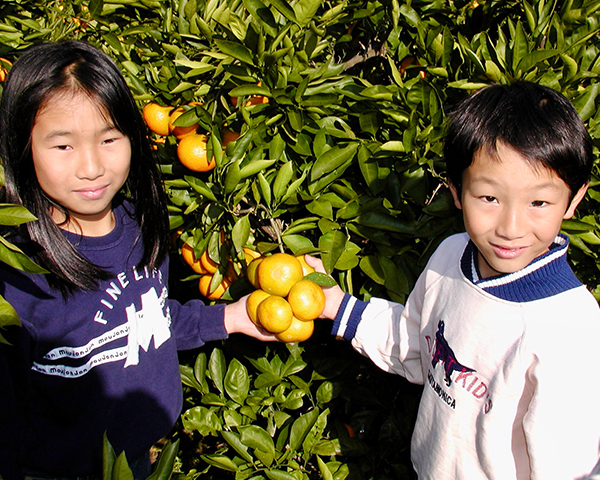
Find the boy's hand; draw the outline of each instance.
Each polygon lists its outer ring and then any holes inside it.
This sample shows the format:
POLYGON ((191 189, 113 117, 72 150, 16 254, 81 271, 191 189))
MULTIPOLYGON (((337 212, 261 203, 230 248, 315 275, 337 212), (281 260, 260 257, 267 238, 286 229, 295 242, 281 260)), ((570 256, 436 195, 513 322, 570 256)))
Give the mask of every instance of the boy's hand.
POLYGON ((264 341, 278 341, 278 339, 274 333, 271 333, 257 326, 249 317, 246 308, 246 303, 248 296, 248 294, 234 303, 226 305, 224 313, 224 323, 226 331, 230 334, 235 333, 242 333, 248 336, 264 341))
MULTIPOLYGON (((337 285, 333 287, 322 287, 325 294, 326 302, 325 309, 321 317, 323 318, 334 319, 337 314, 345 294, 340 287, 337 285)), ((326 272, 320 259, 305 254, 305 261, 318 272, 326 274, 326 272)))

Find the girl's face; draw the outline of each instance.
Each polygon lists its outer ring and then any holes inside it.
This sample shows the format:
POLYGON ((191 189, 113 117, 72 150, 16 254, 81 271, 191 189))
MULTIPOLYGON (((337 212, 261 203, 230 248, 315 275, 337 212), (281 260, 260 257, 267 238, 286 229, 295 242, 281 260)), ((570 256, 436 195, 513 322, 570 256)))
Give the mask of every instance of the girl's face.
MULTIPOLYGON (((110 233, 115 225, 111 205, 112 200, 124 184, 129 174, 131 155, 131 148, 129 138, 117 130, 107 117, 84 94, 57 94, 38 112, 31 134, 32 156, 38 182, 46 194, 69 211, 72 219, 60 228, 87 236, 101 236, 110 233)), ((50 213, 57 224, 64 222, 64 215, 56 208, 50 213)))

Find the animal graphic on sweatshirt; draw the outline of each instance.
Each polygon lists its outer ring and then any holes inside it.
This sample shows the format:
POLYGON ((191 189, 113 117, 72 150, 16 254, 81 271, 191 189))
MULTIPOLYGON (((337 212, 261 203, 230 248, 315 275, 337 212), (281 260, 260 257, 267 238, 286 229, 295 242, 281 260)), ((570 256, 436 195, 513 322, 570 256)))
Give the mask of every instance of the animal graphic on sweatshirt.
POLYGON ((435 368, 439 361, 443 365, 445 373, 445 382, 448 387, 452 384, 452 374, 455 372, 465 373, 466 372, 475 372, 475 370, 467 367, 459 363, 455 354, 444 336, 444 330, 445 324, 443 320, 438 321, 438 329, 436 333, 436 341, 432 361, 432 366, 435 368))

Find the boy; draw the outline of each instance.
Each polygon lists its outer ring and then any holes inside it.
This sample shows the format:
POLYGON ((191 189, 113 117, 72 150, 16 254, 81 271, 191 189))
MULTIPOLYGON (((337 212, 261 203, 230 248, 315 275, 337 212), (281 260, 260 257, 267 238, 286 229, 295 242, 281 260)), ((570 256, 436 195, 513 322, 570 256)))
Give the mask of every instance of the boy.
POLYGON ((412 442, 412 461, 420 479, 523 479, 562 480, 579 478, 590 472, 597 461, 600 436, 600 388, 591 367, 597 363, 597 340, 600 336, 600 312, 597 302, 575 276, 565 260, 569 240, 559 233, 562 220, 571 217, 586 192, 593 162, 591 140, 573 106, 557 91, 522 81, 511 86, 494 85, 481 90, 463 102, 452 116, 445 147, 449 184, 456 206, 463 211, 466 233, 448 237, 434 253, 404 307, 378 298, 365 303, 344 293, 337 287, 328 290, 325 317, 334 319, 333 334, 351 341, 353 346, 385 371, 396 373, 424 386, 412 442))

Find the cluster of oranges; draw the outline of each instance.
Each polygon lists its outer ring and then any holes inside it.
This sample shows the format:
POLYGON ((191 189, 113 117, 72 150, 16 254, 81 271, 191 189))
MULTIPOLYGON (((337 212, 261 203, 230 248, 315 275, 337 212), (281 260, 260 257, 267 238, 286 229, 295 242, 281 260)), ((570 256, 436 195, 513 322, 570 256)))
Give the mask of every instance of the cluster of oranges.
MULTIPOLYGON (((246 265, 245 272, 246 278, 255 289, 247 298, 247 312, 252 321, 266 330, 276 334, 279 339, 285 342, 299 342, 309 339, 314 331, 314 322, 322 313, 325 307, 325 296, 321 286, 305 277, 315 270, 306 263, 303 255, 295 256, 284 253, 276 253, 265 257, 253 249, 243 248, 246 265)), ((211 259, 206 250, 197 258, 193 248, 186 243, 182 246, 181 253, 184 260, 200 277, 198 287, 201 294, 211 300, 219 300, 238 276, 233 261, 229 260, 223 279, 211 290, 214 276, 220 266, 211 259)))
MULTIPOLYGON (((198 132, 198 125, 184 126, 174 126, 175 121, 188 110, 183 107, 174 108, 170 106, 163 106, 155 102, 150 102, 144 106, 142 111, 143 117, 150 130, 158 135, 164 136, 173 135, 178 139, 177 154, 179 161, 190 170, 200 172, 207 172, 215 168, 216 164, 214 158, 208 158, 207 149, 208 136, 198 132)), ((222 136, 222 143, 223 147, 239 137, 238 133, 225 130, 222 136)), ((192 101, 188 107, 193 107, 200 104, 192 101)))
POLYGON ((315 270, 305 262, 304 256, 295 256, 284 253, 278 253, 265 257, 259 257, 251 261, 248 266, 246 274, 248 279, 256 289, 249 296, 247 300, 247 310, 250 317, 255 323, 268 331, 276 334, 279 339, 285 342, 297 342, 307 340, 314 333, 314 322, 322 313, 325 307, 325 296, 321 286, 303 277, 315 270))
MULTIPOLYGON (((185 243, 181 249, 181 254, 184 260, 192 269, 196 273, 200 275, 198 287, 201 294, 205 297, 211 300, 219 300, 231 285, 238 277, 233 261, 229 261, 225 274, 219 284, 211 291, 211 286, 215 274, 220 266, 210 258, 206 249, 197 259, 194 250, 189 244, 185 243)), ((260 256, 259 252, 244 247, 244 253, 246 264, 249 264, 254 259, 260 256)))

